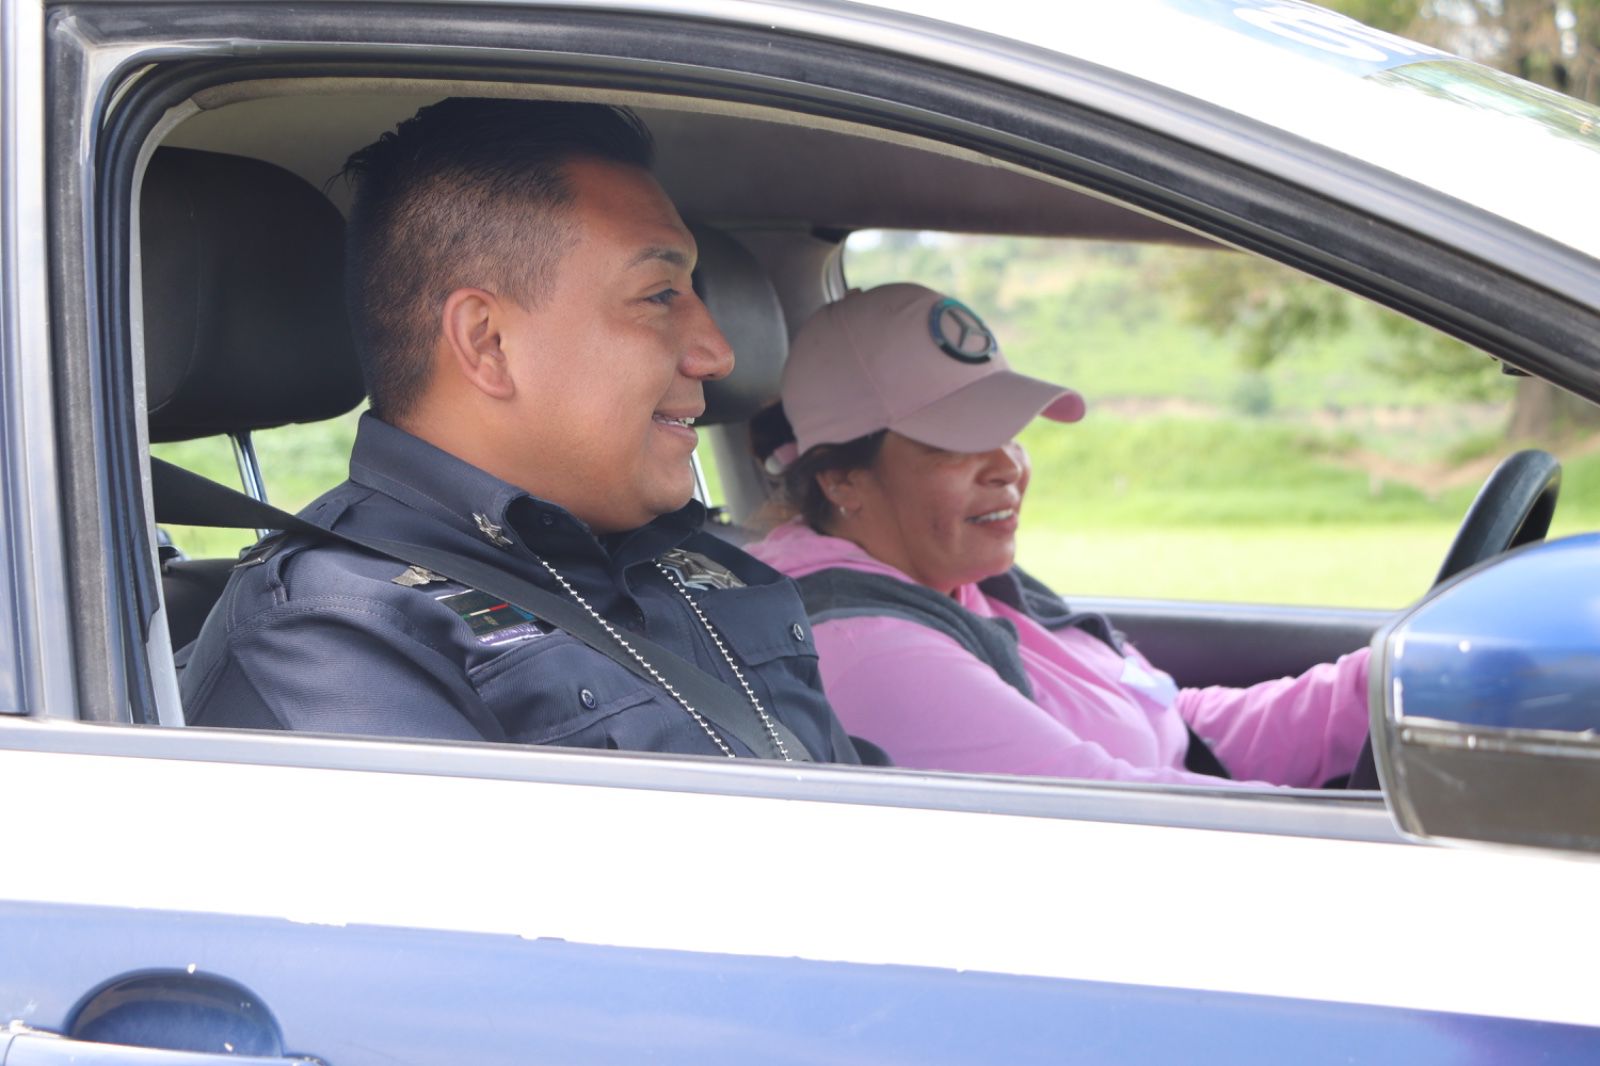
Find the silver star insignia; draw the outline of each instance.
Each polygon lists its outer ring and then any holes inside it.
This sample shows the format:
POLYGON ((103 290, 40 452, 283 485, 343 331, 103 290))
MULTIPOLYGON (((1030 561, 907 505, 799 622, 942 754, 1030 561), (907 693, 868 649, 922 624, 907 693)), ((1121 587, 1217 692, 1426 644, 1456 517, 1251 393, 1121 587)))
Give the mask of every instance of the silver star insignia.
POLYGON ((474 512, 472 516, 480 533, 493 544, 504 549, 509 549, 513 547, 513 541, 506 536, 502 527, 492 522, 485 514, 474 512))

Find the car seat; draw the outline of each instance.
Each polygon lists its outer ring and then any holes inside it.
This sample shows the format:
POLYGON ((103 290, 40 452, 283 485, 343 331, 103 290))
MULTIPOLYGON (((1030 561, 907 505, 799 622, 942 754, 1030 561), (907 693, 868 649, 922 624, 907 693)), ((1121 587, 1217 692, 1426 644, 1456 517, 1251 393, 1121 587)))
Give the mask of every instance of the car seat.
MULTIPOLYGON (((365 395, 343 303, 343 218, 325 196, 297 175, 257 159, 164 147, 153 154, 143 181, 140 221, 145 365, 150 441, 157 443, 223 435, 233 438, 247 492, 265 498, 250 439, 251 431, 330 418, 353 409, 365 395)), ((185 560, 163 550, 162 583, 173 647, 180 648, 195 637, 226 581, 233 559, 185 560)))
MULTIPOLYGON (((700 255, 693 279, 693 286, 735 351, 735 369, 727 378, 706 384, 706 411, 697 424, 741 427, 731 442, 717 454, 724 465, 723 491, 733 490, 726 464, 730 461, 751 461, 746 425, 758 412, 778 401, 783 367, 788 355, 789 332, 780 300, 771 279, 750 251, 729 234, 709 226, 690 222, 700 255)), ((715 512, 706 530, 739 546, 758 537, 758 532, 728 520, 727 516, 715 512)))

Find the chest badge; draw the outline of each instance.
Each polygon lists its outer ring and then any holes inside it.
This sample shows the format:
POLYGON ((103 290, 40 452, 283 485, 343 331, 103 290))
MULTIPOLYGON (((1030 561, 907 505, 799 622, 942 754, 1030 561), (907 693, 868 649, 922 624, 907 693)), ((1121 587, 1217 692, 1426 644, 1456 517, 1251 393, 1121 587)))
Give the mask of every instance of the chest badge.
POLYGON ((658 560, 661 565, 671 571, 685 587, 699 590, 730 589, 745 587, 745 583, 725 567, 702 554, 675 548, 664 552, 658 560))

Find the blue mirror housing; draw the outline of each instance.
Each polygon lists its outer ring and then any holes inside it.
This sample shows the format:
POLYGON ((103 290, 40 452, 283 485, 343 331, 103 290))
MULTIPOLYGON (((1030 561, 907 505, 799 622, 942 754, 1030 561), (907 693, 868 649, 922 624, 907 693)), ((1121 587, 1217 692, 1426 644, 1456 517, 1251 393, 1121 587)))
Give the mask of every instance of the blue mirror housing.
POLYGON ((1600 852, 1600 534, 1587 534, 1518 549, 1467 571, 1438 588, 1375 637, 1374 705, 1383 711, 1374 728, 1375 753, 1389 803, 1403 831, 1419 836, 1600 852))

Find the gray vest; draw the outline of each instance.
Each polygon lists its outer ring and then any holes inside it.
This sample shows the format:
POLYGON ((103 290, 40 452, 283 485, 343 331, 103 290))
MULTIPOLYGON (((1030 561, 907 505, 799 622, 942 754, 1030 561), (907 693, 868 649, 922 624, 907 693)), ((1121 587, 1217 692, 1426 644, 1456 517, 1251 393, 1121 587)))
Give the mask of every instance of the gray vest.
MULTIPOLYGON (((809 574, 796 580, 813 625, 834 619, 863 616, 893 617, 916 623, 945 634, 991 668, 1018 692, 1032 701, 1034 692, 1021 662, 1016 629, 1009 620, 978 616, 952 599, 927 587, 884 575, 844 568, 831 568, 809 574)), ((1021 612, 1048 629, 1081 628, 1122 654, 1122 637, 1102 613, 1072 612, 1057 594, 1016 566, 1008 571, 979 583, 978 588, 986 595, 1021 612)))
MULTIPOLYGON (((834 619, 865 616, 898 618, 922 625, 949 636, 1031 702, 1035 696, 1022 664, 1016 628, 1009 620, 977 616, 950 597, 921 585, 880 574, 832 567, 795 579, 813 626, 834 619)), ((978 583, 980 592, 1021 612, 1051 631, 1077 627, 1106 643, 1120 655, 1124 654, 1123 637, 1103 613, 1072 611, 1059 595, 1015 565, 1010 570, 978 583)), ((1226 778, 1231 776, 1205 742, 1186 724, 1190 740, 1184 764, 1189 771, 1226 778)))

